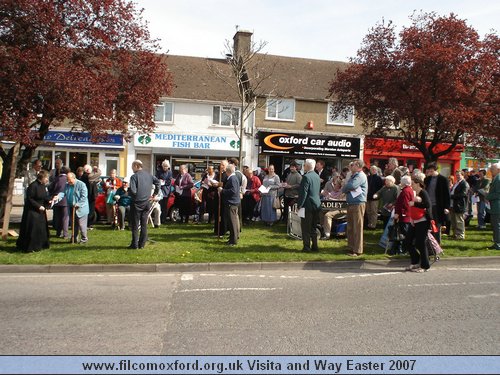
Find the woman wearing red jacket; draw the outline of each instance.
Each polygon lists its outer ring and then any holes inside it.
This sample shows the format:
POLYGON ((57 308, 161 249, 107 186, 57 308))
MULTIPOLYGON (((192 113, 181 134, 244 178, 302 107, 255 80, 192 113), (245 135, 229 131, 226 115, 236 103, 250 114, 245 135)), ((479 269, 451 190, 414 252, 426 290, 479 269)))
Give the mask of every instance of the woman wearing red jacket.
MULTIPOLYGON (((409 202, 413 201, 414 196, 414 192, 411 186, 411 177, 407 175, 402 177, 400 185, 402 189, 396 201, 395 205, 395 209, 394 222, 398 224, 399 230, 401 235, 405 236, 407 235, 409 227, 411 220, 409 210, 410 212, 410 207, 409 202)), ((395 253, 405 253, 409 250, 405 247, 404 241, 398 243, 398 251, 395 253)))
POLYGON ((410 208, 409 215, 411 220, 407 235, 404 241, 405 245, 409 252, 411 257, 411 265, 405 271, 418 272, 424 272, 430 268, 428 249, 425 245, 425 240, 427 237, 431 218, 432 220, 432 207, 429 195, 424 188, 424 181, 425 175, 421 173, 413 176, 412 181, 412 188, 415 192, 415 196, 409 204, 410 208))
POLYGON ((247 166, 243 166, 243 172, 247 179, 247 189, 243 195, 242 206, 243 224, 247 224, 251 222, 254 216, 255 208, 261 197, 260 196, 259 188, 262 184, 259 178, 253 174, 252 170, 247 166))

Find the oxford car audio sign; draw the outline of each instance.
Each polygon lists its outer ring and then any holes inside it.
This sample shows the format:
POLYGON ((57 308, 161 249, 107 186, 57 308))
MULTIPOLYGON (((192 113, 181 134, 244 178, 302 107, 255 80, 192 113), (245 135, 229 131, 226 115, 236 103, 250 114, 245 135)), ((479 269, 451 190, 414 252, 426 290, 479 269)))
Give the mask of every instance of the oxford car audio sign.
POLYGON ((334 157, 355 158, 359 157, 360 149, 360 138, 352 137, 343 137, 303 134, 279 132, 259 132, 259 143, 263 153, 272 154, 278 154, 302 156, 327 156, 334 157))

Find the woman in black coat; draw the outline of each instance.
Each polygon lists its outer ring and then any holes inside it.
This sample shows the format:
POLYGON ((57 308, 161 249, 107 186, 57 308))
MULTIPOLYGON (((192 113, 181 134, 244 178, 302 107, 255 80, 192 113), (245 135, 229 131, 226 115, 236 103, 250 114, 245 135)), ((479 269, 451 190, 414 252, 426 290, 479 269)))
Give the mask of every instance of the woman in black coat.
POLYGON ((40 171, 36 180, 27 187, 19 238, 16 243, 17 248, 21 251, 26 252, 38 251, 44 248, 49 248, 49 231, 46 213, 46 207, 49 203, 50 197, 46 186, 49 180, 49 173, 46 171, 40 171))

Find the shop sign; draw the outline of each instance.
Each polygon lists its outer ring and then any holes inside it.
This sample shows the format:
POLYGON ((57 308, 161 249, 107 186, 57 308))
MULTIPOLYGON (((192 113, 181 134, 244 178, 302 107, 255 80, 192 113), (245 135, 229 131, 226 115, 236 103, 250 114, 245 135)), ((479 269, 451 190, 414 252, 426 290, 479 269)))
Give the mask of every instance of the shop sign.
POLYGON ((321 202, 321 206, 322 210, 329 210, 327 211, 335 210, 346 209, 347 207, 347 203, 344 199, 344 201, 336 200, 322 200, 321 202))
POLYGON ((259 132, 259 144, 262 148, 262 153, 273 154, 277 154, 303 156, 321 156, 336 157, 355 158, 359 157, 360 151, 360 138, 348 137, 326 136, 278 132, 280 133, 263 132, 259 132))
POLYGON ((134 145, 139 147, 143 146, 164 148, 181 149, 206 150, 211 150, 232 151, 239 150, 239 139, 235 136, 217 135, 195 134, 158 133, 148 135, 136 134, 134 137, 134 145))
MULTIPOLYGON (((422 155, 415 145, 413 145, 404 140, 398 139, 369 138, 368 138, 365 138, 365 153, 369 152, 375 154, 386 154, 391 152, 402 153, 412 153, 418 156, 422 155)), ((434 153, 442 152, 447 149, 451 145, 448 143, 439 143, 434 148, 434 153)), ((464 148, 462 144, 457 144, 452 151, 452 153, 460 153, 464 151, 464 148)), ((426 142, 426 147, 429 147, 430 142, 426 142)))
POLYGON ((89 145, 96 146, 94 145, 105 146, 116 146, 123 147, 123 136, 118 134, 109 134, 105 137, 101 138, 96 143, 92 142, 90 133, 86 132, 79 132, 57 131, 50 131, 44 136, 44 141, 53 142, 57 145, 66 145, 70 144, 75 145, 89 145))

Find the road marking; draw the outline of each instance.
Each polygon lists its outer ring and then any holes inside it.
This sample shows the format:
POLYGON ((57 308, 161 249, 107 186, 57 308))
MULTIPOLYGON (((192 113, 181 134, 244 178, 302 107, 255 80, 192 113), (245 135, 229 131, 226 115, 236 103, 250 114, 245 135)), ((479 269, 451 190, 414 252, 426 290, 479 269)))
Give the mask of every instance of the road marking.
POLYGON ((281 290, 284 288, 203 288, 201 289, 186 289, 177 291, 176 293, 180 293, 199 292, 210 292, 231 291, 266 291, 281 290))
POLYGON ((227 274, 223 273, 217 274, 208 274, 202 273, 198 275, 201 277, 227 277, 234 278, 238 277, 245 278, 257 278, 280 279, 311 279, 315 280, 322 279, 329 279, 333 278, 340 279, 348 278, 367 277, 381 276, 390 275, 394 275, 404 273, 404 271, 394 271, 371 273, 356 273, 347 275, 335 276, 329 276, 325 275, 319 276, 313 276, 291 275, 275 275, 253 274, 233 274, 235 273, 227 274))
POLYGON ((65 278, 70 277, 74 278, 81 277, 98 277, 96 278, 108 277, 112 278, 113 277, 177 277, 179 274, 169 273, 154 273, 149 272, 141 273, 114 273, 110 274, 106 273, 74 273, 71 272, 67 273, 56 273, 34 274, 14 274, 12 273, 0 274, 0 278, 48 278, 63 277, 65 278))
POLYGON ((447 270, 451 270, 456 271, 454 270, 463 271, 500 271, 500 268, 473 268, 470 267, 466 268, 444 268, 447 270))
POLYGON ((194 277, 193 274, 182 274, 181 279, 183 281, 189 281, 193 280, 194 277))
POLYGON ((467 297, 472 298, 480 298, 495 297, 499 297, 500 295, 500 294, 496 293, 490 293, 492 294, 480 295, 471 295, 467 297))
POLYGON ((447 283, 433 283, 411 284, 402 284, 397 286, 400 287, 425 287, 444 286, 454 286, 475 285, 489 285, 500 284, 500 281, 496 282, 497 281, 492 281, 490 282, 469 282, 447 283))

